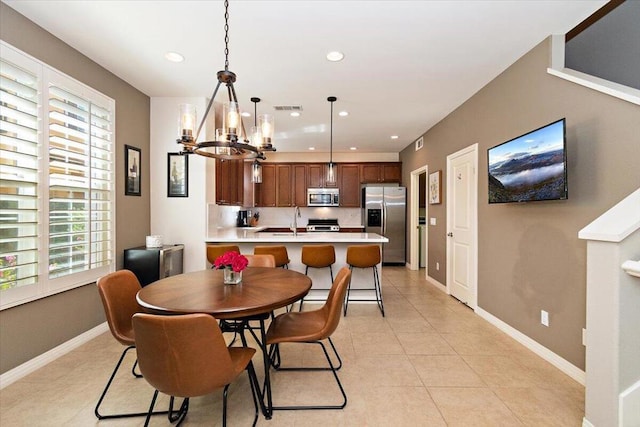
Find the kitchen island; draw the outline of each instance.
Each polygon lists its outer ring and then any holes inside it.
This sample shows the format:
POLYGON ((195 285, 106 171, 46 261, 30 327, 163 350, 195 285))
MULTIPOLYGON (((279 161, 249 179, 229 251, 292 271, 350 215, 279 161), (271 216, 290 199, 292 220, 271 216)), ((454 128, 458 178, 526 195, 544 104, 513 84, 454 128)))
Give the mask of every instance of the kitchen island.
MULTIPOLYGON (((242 254, 252 254, 254 246, 273 245, 283 245, 287 247, 287 251, 290 259, 289 269, 305 273, 305 266, 301 261, 301 251, 303 245, 330 244, 334 246, 337 260, 333 266, 334 277, 341 268, 346 266, 346 251, 348 246, 354 245, 375 244, 380 246, 389 240, 385 237, 375 233, 355 232, 299 232, 295 234, 291 232, 265 232, 266 227, 252 227, 248 228, 222 228, 211 231, 206 240, 206 244, 237 244, 242 254)), ((375 304, 375 290, 357 290, 373 288, 373 274, 371 269, 354 269, 352 276, 351 291, 354 298, 369 300, 375 304)), ((311 290, 304 302, 324 301, 331 286, 331 280, 328 268, 319 269, 309 268, 308 275, 313 281, 311 290)), ((382 265, 378 264, 379 273, 382 274, 382 265)))

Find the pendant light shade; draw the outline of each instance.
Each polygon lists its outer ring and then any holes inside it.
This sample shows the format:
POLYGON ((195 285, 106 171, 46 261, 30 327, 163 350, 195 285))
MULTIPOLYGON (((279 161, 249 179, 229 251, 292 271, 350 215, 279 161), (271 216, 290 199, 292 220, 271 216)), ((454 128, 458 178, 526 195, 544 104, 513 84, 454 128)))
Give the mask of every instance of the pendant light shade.
POLYGON ((257 158, 264 159, 263 151, 276 151, 272 144, 273 132, 273 117, 265 127, 269 132, 262 132, 261 140, 265 140, 265 134, 268 138, 268 143, 255 141, 253 134, 248 135, 245 130, 240 107, 234 85, 237 76, 228 69, 229 61, 229 49, 228 0, 224 0, 225 18, 225 65, 224 70, 218 71, 217 76, 218 82, 210 99, 205 112, 196 131, 195 129, 196 112, 192 105, 184 104, 180 106, 179 127, 180 138, 176 141, 184 147, 182 153, 189 154, 194 153, 208 157, 224 159, 253 159, 257 158), (202 130, 221 85, 227 86, 228 101, 223 103, 222 126, 215 130, 215 139, 211 141, 198 142, 198 137, 202 130))
POLYGON ((330 160, 328 165, 327 172, 326 183, 331 184, 335 184, 337 180, 337 165, 332 161, 332 157, 333 123, 333 104, 338 98, 331 96, 326 99, 330 102, 331 107, 330 126, 330 160))
POLYGON ((259 161, 255 160, 252 165, 252 183, 254 183, 258 184, 262 183, 262 167, 259 161))

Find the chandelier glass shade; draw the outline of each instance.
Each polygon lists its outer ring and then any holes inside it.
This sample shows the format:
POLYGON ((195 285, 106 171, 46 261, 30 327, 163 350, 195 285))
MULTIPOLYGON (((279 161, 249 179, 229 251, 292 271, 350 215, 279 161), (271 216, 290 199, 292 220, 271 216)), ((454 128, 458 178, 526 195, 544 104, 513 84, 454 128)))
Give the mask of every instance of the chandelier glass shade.
POLYGON ((229 40, 228 31, 228 0, 225 0, 225 69, 217 72, 218 81, 197 130, 195 129, 196 117, 195 107, 189 104, 180 104, 179 126, 180 138, 176 141, 183 146, 182 153, 187 154, 193 153, 207 157, 232 160, 239 159, 265 159, 263 151, 276 151, 272 144, 273 132, 273 117, 269 115, 259 127, 260 137, 251 128, 252 134, 248 135, 245 129, 238 100, 234 85, 237 76, 228 69, 229 62, 228 57, 229 53, 228 44, 229 40), (222 126, 215 129, 215 139, 211 141, 199 141, 198 138, 210 113, 217 94, 222 85, 226 86, 228 99, 223 105, 222 126))

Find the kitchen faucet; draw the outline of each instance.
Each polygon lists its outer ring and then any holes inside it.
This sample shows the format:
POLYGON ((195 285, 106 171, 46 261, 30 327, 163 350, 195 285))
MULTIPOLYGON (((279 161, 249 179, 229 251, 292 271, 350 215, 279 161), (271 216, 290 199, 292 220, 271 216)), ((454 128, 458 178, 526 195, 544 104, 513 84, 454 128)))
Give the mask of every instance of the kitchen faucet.
POLYGON ((300 210, 298 206, 294 206, 293 223, 291 229, 293 231, 293 235, 296 236, 297 236, 297 218, 301 217, 300 210))

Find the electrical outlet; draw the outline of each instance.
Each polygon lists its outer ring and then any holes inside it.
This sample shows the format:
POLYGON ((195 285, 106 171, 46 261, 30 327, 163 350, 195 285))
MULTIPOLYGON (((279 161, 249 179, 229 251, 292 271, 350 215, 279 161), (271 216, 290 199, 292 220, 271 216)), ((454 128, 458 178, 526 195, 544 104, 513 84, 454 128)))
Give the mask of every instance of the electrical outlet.
POLYGON ((541 315, 540 320, 541 324, 547 327, 549 327, 549 315, 547 311, 543 310, 541 310, 541 315))
POLYGON ((436 262, 436 270, 439 271, 440 269, 439 262, 436 262))

